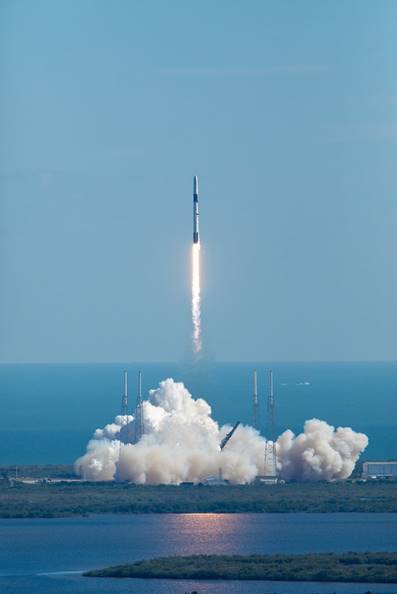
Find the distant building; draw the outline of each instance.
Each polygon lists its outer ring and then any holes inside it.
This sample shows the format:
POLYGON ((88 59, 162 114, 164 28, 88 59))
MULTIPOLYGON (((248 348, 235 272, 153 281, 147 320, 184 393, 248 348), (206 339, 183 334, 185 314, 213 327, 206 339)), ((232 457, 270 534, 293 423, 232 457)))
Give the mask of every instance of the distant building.
POLYGON ((397 479, 397 461, 371 461, 369 462, 364 462, 363 465, 362 478, 367 479, 397 479))
POLYGON ((258 475, 255 480, 256 485, 257 484, 268 485, 278 484, 280 482, 277 476, 276 475, 270 476, 262 475, 258 475))
POLYGON ((224 479, 223 477, 221 468, 219 468, 219 470, 218 475, 210 475, 204 478, 199 484, 207 486, 221 486, 228 485, 229 481, 224 479))
POLYGON ((224 486, 229 484, 229 481, 226 480, 222 478, 220 478, 216 475, 212 475, 203 479, 199 484, 206 486, 224 486))

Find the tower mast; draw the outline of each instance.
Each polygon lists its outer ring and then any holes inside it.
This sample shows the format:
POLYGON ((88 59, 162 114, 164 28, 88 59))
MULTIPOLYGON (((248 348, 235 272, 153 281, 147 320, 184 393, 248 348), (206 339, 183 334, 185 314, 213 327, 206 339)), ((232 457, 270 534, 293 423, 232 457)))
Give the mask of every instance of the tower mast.
POLYGON ((257 378, 257 372, 258 371, 254 370, 253 375, 253 421, 252 421, 254 429, 259 429, 259 401, 258 397, 257 378))
POLYGON ((275 407, 274 394, 273 371, 269 369, 269 390, 268 394, 267 405, 269 432, 269 438, 273 440, 275 439, 275 407))
POLYGON ((269 370, 269 380, 267 404, 267 415, 268 419, 267 426, 267 439, 265 445, 265 459, 264 464, 265 476, 277 482, 276 446, 275 441, 275 404, 274 393, 273 374, 272 370, 269 370))
POLYGON ((126 416, 128 415, 128 374, 126 370, 124 370, 124 389, 123 393, 121 411, 121 415, 126 416))
POLYGON ((142 437, 144 433, 143 405, 142 398, 142 374, 140 370, 138 373, 138 390, 136 403, 135 414, 135 428, 134 443, 138 443, 142 437))

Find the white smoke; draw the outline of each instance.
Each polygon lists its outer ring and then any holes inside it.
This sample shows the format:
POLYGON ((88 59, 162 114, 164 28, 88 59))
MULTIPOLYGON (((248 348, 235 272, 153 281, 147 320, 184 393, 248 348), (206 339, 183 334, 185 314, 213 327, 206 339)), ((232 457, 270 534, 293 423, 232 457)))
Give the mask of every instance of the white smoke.
POLYGON ((200 274, 200 243, 193 243, 192 248, 192 305, 191 303, 192 313, 193 335, 192 334, 193 344, 193 353, 196 355, 200 354, 202 347, 201 322, 201 297, 200 274))
POLYGON ((325 422, 317 419, 312 419, 305 422, 304 427, 304 432, 297 436, 290 430, 285 431, 278 439, 276 444, 277 460, 283 478, 301 480, 323 480, 344 479, 350 476, 355 466, 356 461, 368 444, 368 439, 366 435, 354 431, 348 427, 340 427, 336 429, 325 422))
MULTIPOLYGON (((218 444, 232 427, 226 425, 221 427, 211 417, 211 408, 202 398, 194 399, 182 383, 177 383, 172 378, 160 382, 158 389, 149 391, 149 400, 143 403, 144 419, 144 435, 136 445, 128 443, 129 436, 134 434, 134 420, 132 416, 117 416, 114 422, 96 430, 87 447, 86 453, 75 462, 76 471, 87 480, 127 480, 139 484, 178 484, 185 481, 200 482, 208 476, 218 474, 220 468, 224 478, 235 484, 248 484, 264 472, 265 439, 252 427, 240 425, 222 452, 218 444)), ((359 456, 368 444, 367 436, 347 428, 335 428, 322 421, 314 419, 306 421, 303 434, 296 436, 288 429, 276 441, 277 466, 280 478, 302 480, 330 480, 347 478, 351 473, 359 456)))

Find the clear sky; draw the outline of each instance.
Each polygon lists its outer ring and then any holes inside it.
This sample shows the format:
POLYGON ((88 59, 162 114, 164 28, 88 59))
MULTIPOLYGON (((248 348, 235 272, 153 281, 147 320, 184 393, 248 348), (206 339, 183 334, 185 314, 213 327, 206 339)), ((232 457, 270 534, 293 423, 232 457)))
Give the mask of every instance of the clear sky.
POLYGON ((397 358, 397 203, 396 199, 397 97, 397 1, 267 0, 134 1, 130 0, 1 0, 0 9, 0 356, 2 362, 156 361, 181 360, 190 344, 190 264, 192 175, 200 176, 203 258, 204 343, 217 360, 373 360, 397 358))

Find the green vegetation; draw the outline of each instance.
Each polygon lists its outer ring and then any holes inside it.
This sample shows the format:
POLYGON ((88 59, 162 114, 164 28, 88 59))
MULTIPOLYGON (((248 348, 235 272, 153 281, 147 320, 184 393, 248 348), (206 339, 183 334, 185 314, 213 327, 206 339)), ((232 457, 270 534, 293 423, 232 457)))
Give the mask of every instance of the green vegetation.
MULTIPOLYGON (((52 517, 106 513, 228 513, 249 512, 253 513, 272 512, 284 513, 293 512, 397 512, 397 482, 352 483, 348 482, 334 483, 294 483, 274 485, 220 486, 142 486, 111 482, 101 483, 67 482, 27 484, 4 479, 0 481, 0 518, 29 517, 52 517)), ((52 476, 47 471, 43 476, 52 476)))
POLYGON ((272 555, 231 556, 209 555, 202 555, 182 557, 169 557, 140 561, 131 564, 112 567, 100 570, 90 571, 83 575, 90 577, 123 577, 171 579, 240 580, 297 581, 378 583, 397 583, 397 553, 347 553, 343 554, 272 555))
POLYGON ((0 476, 3 477, 7 476, 11 478, 14 478, 16 474, 20 477, 41 478, 50 478, 65 479, 76 478, 73 466, 71 465, 19 465, 17 466, 0 466, 0 476))

